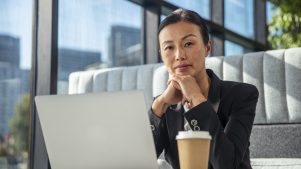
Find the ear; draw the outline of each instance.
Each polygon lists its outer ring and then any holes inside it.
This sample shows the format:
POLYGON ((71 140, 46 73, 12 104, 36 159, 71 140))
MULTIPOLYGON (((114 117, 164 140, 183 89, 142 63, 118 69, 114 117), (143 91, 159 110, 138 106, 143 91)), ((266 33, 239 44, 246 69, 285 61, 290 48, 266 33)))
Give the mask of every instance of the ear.
POLYGON ((205 48, 206 50, 206 58, 211 50, 211 46, 212 44, 211 40, 209 40, 205 48))

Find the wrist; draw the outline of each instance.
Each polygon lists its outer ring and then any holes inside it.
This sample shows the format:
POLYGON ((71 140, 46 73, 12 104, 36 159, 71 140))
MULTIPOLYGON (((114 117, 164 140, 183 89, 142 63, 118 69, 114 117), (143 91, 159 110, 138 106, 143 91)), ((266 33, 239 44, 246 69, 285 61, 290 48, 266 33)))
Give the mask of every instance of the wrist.
POLYGON ((201 94, 196 94, 198 95, 193 95, 190 100, 192 105, 192 107, 194 107, 202 103, 203 101, 204 103, 207 99, 201 94))
POLYGON ((159 117, 162 117, 163 115, 166 111, 169 106, 168 104, 164 102, 163 98, 161 95, 155 99, 152 105, 152 109, 154 114, 159 117))

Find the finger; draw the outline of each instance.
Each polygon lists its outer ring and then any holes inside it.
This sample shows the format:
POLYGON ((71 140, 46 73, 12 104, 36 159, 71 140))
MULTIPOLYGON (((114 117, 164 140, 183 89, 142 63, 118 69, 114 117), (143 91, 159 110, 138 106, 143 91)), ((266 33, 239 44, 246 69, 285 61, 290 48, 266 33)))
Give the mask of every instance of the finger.
POLYGON ((181 88, 179 84, 177 83, 179 82, 177 82, 173 80, 172 79, 172 83, 173 87, 177 89, 177 90, 181 90, 181 88))
POLYGON ((182 100, 182 104, 186 104, 188 101, 186 96, 184 95, 183 94, 182 100))
POLYGON ((170 78, 173 80, 177 81, 179 84, 181 80, 181 76, 174 75, 170 78))
POLYGON ((172 80, 170 78, 167 82, 167 86, 168 85, 170 84, 172 80))
POLYGON ((170 73, 169 78, 167 82, 167 86, 168 85, 171 83, 172 79, 174 76, 175 75, 171 75, 170 73))
POLYGON ((178 77, 175 76, 170 79, 175 82, 176 85, 177 83, 177 88, 181 88, 181 79, 178 77))
POLYGON ((175 87, 174 84, 174 83, 178 83, 177 82, 171 79, 170 78, 167 82, 167 85, 173 85, 171 86, 175 87))

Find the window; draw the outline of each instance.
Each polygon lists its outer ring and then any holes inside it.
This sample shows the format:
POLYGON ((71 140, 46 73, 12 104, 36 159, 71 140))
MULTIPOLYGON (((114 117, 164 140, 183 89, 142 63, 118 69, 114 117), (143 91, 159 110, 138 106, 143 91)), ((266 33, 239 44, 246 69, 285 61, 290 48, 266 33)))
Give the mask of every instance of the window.
POLYGON ((225 27, 230 29, 233 31, 250 38, 254 38, 254 33, 253 8, 253 0, 226 0, 224 1, 225 5, 225 17, 224 21, 225 23, 225 27))
POLYGON ((28 159, 29 135, 29 119, 31 102, 29 95, 31 82, 30 79, 32 48, 32 10, 33 2, 30 0, 1 0, 0 11, 0 97, 0 168, 12 168, 21 169, 27 168, 28 159))
POLYGON ((225 43, 225 56, 237 55, 245 53, 244 52, 244 47, 236 43, 226 40, 225 43))
MULTIPOLYGON (((276 15, 277 10, 280 10, 276 7, 278 6, 276 6, 270 2, 266 2, 266 14, 267 20, 266 20, 268 27, 269 28, 269 24, 273 23, 272 22, 272 18, 276 15)), ((273 29, 269 29, 269 30, 268 34, 269 32, 269 35, 278 35, 276 34, 281 35, 282 33, 282 29, 279 28, 278 30, 273 29)))
POLYGON ((208 19, 210 18, 209 3, 210 3, 209 0, 201 0, 203 1, 197 0, 185 0, 187 1, 181 0, 166 0, 166 1, 171 3, 179 7, 185 8, 191 10, 198 12, 200 15, 206 19, 208 19))
POLYGON ((272 17, 276 15, 277 9, 277 7, 273 4, 271 2, 267 1, 266 4, 266 17, 267 19, 266 20, 268 25, 272 20, 272 17))
POLYGON ((105 1, 99 0, 59 0, 59 30, 58 45, 59 49, 58 66, 58 94, 68 93, 68 77, 71 72, 82 70, 107 68, 108 67, 127 66, 143 64, 144 62, 142 52, 141 37, 142 17, 143 12, 141 7, 131 2, 124 0, 105 1))

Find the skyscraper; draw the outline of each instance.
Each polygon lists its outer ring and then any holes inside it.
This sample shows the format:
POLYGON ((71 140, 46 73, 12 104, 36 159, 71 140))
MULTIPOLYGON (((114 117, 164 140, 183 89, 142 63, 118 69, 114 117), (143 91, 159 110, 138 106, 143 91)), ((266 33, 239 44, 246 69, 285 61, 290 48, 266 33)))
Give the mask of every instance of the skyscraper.
POLYGON ((74 49, 60 48, 59 51, 58 66, 58 70, 59 74, 58 79, 68 81, 69 74, 75 71, 85 70, 89 65, 102 62, 101 61, 101 53, 99 52, 86 51, 74 49))
POLYGON ((0 35, 0 62, 5 62, 9 64, 10 64, 11 67, 19 67, 20 57, 20 40, 17 38, 11 36, 5 35, 0 35))
POLYGON ((117 25, 113 25, 111 29, 109 40, 109 58, 111 63, 110 66, 123 66, 128 65, 126 66, 142 64, 143 62, 142 52, 141 37, 141 33, 140 29, 135 28, 131 27, 117 25))
POLYGON ((0 134, 9 133, 9 122, 11 118, 15 112, 15 106, 18 101, 20 101, 22 95, 29 91, 29 70, 22 70, 19 68, 20 58, 20 39, 6 35, 0 35, 0 97, 0 134))
POLYGON ((86 70, 90 65, 99 64, 102 62, 101 58, 101 54, 100 52, 86 51, 74 49, 61 48, 59 49, 58 68, 58 93, 62 94, 66 94, 68 91, 68 81, 69 75, 73 72, 77 71, 86 70))

